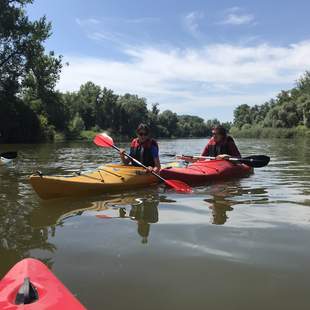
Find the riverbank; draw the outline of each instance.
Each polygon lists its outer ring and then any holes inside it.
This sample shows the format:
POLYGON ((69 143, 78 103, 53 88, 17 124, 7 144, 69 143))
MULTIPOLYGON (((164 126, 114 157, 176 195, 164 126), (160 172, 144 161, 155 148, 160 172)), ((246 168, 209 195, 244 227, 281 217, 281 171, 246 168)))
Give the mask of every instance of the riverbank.
MULTIPOLYGON (((260 139, 271 138, 281 138, 292 139, 297 137, 301 137, 310 138, 310 130, 303 126, 301 126, 294 128, 265 128, 253 126, 248 128, 239 129, 235 127, 232 127, 229 132, 230 135, 236 138, 256 138, 260 139)), ((98 132, 89 130, 84 130, 77 136, 70 138, 61 133, 56 133, 54 138, 54 142, 75 141, 92 141, 98 132)), ((115 141, 123 142, 131 139, 131 137, 121 135, 116 133, 112 133, 111 135, 115 141)), ((181 139, 195 139, 208 138, 210 137, 178 137, 181 139)), ((171 137, 170 139, 175 139, 175 137, 171 137)), ((160 139, 161 137, 156 138, 160 139)))
POLYGON ((309 129, 304 126, 300 126, 293 128, 270 128, 255 126, 251 126, 253 127, 248 127, 240 129, 233 127, 230 129, 230 133, 233 137, 242 138, 287 138, 306 137, 310 137, 310 129, 309 129))
MULTIPOLYGON (((84 130, 79 133, 79 135, 69 137, 64 134, 60 132, 55 133, 54 138, 52 141, 56 142, 77 141, 93 141, 94 137, 99 133, 101 132, 105 132, 104 130, 100 131, 84 130)), ((112 132, 112 133, 107 131, 106 133, 112 137, 113 137, 113 140, 120 142, 124 142, 128 141, 132 139, 132 137, 127 135, 122 135, 118 133, 112 132)), ((210 135, 206 136, 178 137, 173 136, 171 137, 156 137, 156 139, 169 139, 167 140, 174 139, 199 139, 210 138, 210 135)))

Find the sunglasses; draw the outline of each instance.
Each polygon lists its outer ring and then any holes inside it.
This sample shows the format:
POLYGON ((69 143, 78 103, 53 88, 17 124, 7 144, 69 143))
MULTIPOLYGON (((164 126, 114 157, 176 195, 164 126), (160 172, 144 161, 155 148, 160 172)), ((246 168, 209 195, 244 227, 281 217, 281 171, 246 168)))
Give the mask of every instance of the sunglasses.
POLYGON ((138 135, 141 136, 146 136, 149 134, 146 132, 138 132, 138 135))
POLYGON ((216 132, 212 132, 212 135, 215 136, 220 135, 220 133, 216 132))

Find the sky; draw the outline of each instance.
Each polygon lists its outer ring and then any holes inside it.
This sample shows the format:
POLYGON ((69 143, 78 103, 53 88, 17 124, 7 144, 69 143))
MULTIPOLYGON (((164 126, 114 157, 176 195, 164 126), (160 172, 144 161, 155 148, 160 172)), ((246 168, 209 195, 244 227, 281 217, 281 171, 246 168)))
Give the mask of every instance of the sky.
POLYGON ((46 48, 62 55, 69 66, 64 66, 57 88, 63 91, 77 91, 80 85, 88 81, 113 89, 117 94, 132 93, 146 98, 149 104, 158 103, 161 110, 169 109, 180 114, 198 115, 206 119, 218 118, 222 121, 232 121, 234 108, 241 104, 261 104, 269 100, 282 90, 294 87, 296 81, 306 70, 310 70, 310 0, 267 0, 238 1, 224 0, 218 1, 200 0, 151 0, 35 0, 32 5, 27 6, 27 12, 33 20, 46 14, 48 20, 52 22, 53 33, 46 43, 46 48))

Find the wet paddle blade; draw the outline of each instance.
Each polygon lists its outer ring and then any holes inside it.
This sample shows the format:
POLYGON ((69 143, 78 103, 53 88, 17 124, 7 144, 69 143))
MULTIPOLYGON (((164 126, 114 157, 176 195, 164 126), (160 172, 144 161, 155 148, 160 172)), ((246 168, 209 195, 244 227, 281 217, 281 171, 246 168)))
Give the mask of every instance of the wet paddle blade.
POLYGON ((255 155, 246 157, 240 159, 240 163, 241 162, 249 166, 256 168, 264 167, 264 166, 268 165, 269 161, 270 161, 270 157, 263 155, 255 155))
POLYGON ((192 193, 193 191, 191 187, 185 183, 181 181, 175 180, 165 180, 165 184, 169 186, 175 190, 176 191, 180 193, 192 193))
POLYGON ((96 135, 93 141, 97 146, 104 147, 112 147, 114 144, 113 139, 111 137, 104 133, 103 133, 96 135))
POLYGON ((6 159, 15 159, 17 156, 17 152, 3 152, 5 153, 0 153, 0 157, 2 157, 6 159))
POLYGON ((99 214, 95 216, 97 217, 95 218, 106 219, 112 219, 112 217, 104 214, 99 214))

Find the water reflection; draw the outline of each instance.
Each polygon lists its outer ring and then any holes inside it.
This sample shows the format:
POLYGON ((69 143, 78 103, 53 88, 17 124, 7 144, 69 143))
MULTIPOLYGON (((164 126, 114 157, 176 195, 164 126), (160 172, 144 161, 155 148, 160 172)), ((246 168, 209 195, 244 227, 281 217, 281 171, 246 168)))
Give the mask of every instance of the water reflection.
MULTIPOLYGON (((310 168, 310 140, 297 141, 275 140, 238 140, 241 152, 246 155, 264 153, 273 159, 267 167, 259 169, 249 178, 195 188, 194 194, 188 196, 178 195, 171 190, 162 194, 160 189, 148 189, 109 196, 103 196, 46 203, 41 202, 33 191, 27 177, 38 168, 47 174, 67 175, 79 170, 82 164, 84 170, 92 170, 101 164, 117 160, 117 154, 107 149, 98 149, 90 143, 74 143, 9 146, 20 151, 18 161, 11 166, 0 168, 0 276, 22 257, 31 256, 46 259, 68 287, 91 309, 113 308, 120 309, 136 301, 136 291, 141 292, 138 309, 149 307, 151 299, 153 309, 185 309, 195 304, 198 309, 206 306, 204 291, 215 289, 208 302, 209 309, 223 309, 230 305, 230 299, 220 298, 223 293, 242 303, 244 299, 240 294, 241 289, 251 302, 245 306, 235 307, 241 309, 257 308, 261 306, 261 295, 269 297, 267 309, 274 301, 277 309, 297 306, 308 310, 307 281, 301 280, 309 278, 310 168), (248 285, 249 281, 256 284, 255 289, 248 285), (136 274, 146 275, 142 281, 136 274), (184 286, 184 278, 192 285, 184 286), (232 291, 237 278, 238 288, 232 291), (107 292, 106 297, 102 299, 102 291, 107 292), (123 298, 118 298, 120 291, 124 294, 123 298)), ((160 150, 167 153, 199 153, 206 140, 160 140, 160 150)), ((170 161, 168 157, 162 160, 170 161)))
POLYGON ((49 203, 42 203, 40 207, 33 209, 31 216, 31 226, 38 228, 43 228, 50 227, 53 232, 54 237, 57 226, 63 226, 65 222, 77 216, 88 215, 94 216, 99 219, 105 220, 116 219, 128 219, 137 224, 137 232, 140 237, 143 244, 147 244, 151 226, 159 221, 159 217, 158 206, 160 202, 170 203, 175 201, 167 198, 166 196, 160 195, 156 190, 149 192, 135 192, 131 194, 117 194, 107 197, 87 199, 77 201, 66 199, 60 201, 49 203))
POLYGON ((31 225, 32 212, 36 204, 31 200, 27 199, 30 189, 25 182, 25 176, 29 174, 24 171, 20 163, 24 159, 23 152, 19 152, 19 157, 15 160, 8 164, 0 166, 0 263, 0 277, 5 273, 17 262, 24 258, 32 256, 32 250, 41 251, 41 260, 46 263, 51 268, 53 264, 53 254, 57 249, 55 245, 51 242, 50 237, 53 233, 53 227, 42 227, 36 228, 31 225))
POLYGON ((239 204, 250 204, 254 202, 257 204, 266 203, 268 202, 268 192, 267 188, 261 187, 246 188, 241 186, 240 181, 236 181, 219 184, 214 184, 205 190, 209 193, 208 198, 202 200, 207 203, 211 211, 211 220, 212 224, 219 225, 224 225, 229 218, 227 212, 230 212, 234 210, 233 206, 239 204))

